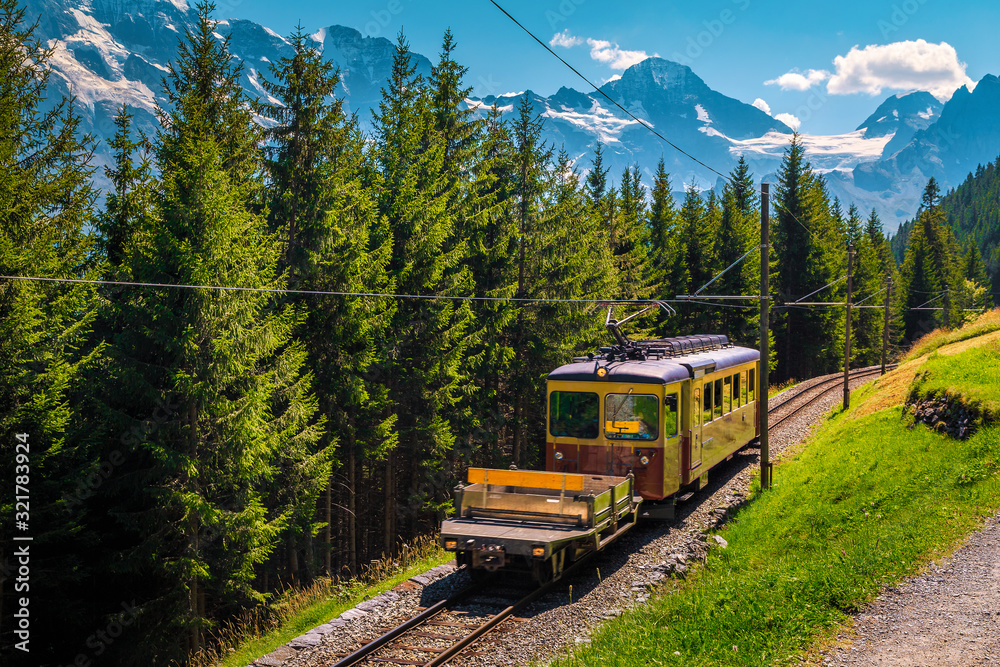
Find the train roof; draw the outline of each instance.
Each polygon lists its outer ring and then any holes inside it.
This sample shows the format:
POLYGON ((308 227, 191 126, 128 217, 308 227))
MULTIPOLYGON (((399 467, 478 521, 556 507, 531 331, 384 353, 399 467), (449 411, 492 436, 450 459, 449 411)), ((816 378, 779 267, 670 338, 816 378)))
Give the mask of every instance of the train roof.
POLYGON ((547 376, 547 380, 564 381, 590 381, 663 384, 678 382, 708 373, 756 361, 760 358, 759 350, 735 346, 696 353, 657 359, 617 361, 611 362, 601 359, 575 361, 555 369, 547 376), (598 377, 597 372, 598 367, 608 368, 605 377, 598 377))

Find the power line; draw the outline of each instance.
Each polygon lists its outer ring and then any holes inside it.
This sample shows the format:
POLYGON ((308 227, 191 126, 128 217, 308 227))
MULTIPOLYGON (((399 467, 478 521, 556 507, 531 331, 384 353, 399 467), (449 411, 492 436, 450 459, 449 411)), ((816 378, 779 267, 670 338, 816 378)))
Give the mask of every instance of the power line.
POLYGON ((776 208, 779 208, 789 215, 811 236, 815 239, 818 236, 810 229, 789 209, 782 204, 777 198, 777 193, 773 193, 769 195, 772 204, 774 204, 776 208))
POLYGON ((268 288, 158 283, 123 281, 40 277, 28 276, 0 276, 0 279, 37 282, 83 284, 152 288, 167 288, 217 291, 253 292, 257 293, 325 296, 387 298, 425 300, 471 301, 533 303, 578 303, 601 304, 626 303, 656 305, 672 311, 665 301, 657 300, 635 300, 627 301, 612 299, 566 299, 462 296, 351 292, 289 289, 285 288, 268 288))
POLYGON ((684 155, 727 181, 732 181, 729 177, 715 169, 678 146, 662 135, 649 124, 637 117, 608 95, 589 79, 555 52, 552 48, 523 25, 500 5, 494 0, 490 0, 491 3, 547 51, 561 62, 608 101, 638 123, 647 129, 667 144, 684 155))

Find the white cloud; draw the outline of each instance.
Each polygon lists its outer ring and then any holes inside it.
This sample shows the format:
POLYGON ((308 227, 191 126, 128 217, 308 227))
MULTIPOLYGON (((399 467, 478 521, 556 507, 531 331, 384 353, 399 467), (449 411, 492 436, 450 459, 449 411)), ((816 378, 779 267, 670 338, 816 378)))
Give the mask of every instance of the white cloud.
POLYGON ((584 40, 580 37, 571 35, 568 28, 563 31, 555 33, 553 37, 549 42, 549 46, 569 48, 582 44, 584 40))
POLYGON ((624 70, 650 57, 645 51, 624 50, 608 41, 588 38, 586 43, 591 47, 590 55, 593 60, 607 64, 613 69, 624 70))
POLYGON ((771 111, 770 107, 767 102, 760 98, 757 98, 751 105, 759 109, 765 113, 771 116, 771 111))
POLYGON ((801 120, 792 114, 786 113, 781 113, 774 116, 775 119, 782 122, 793 130, 798 130, 801 124, 801 120))
POLYGON ((770 80, 764 82, 765 85, 779 85, 782 90, 790 90, 805 91, 827 79, 831 76, 829 71, 810 69, 804 74, 798 72, 792 71, 770 80))
POLYGON ((882 45, 870 45, 861 50, 855 45, 847 55, 836 57, 834 61, 836 72, 829 80, 827 88, 830 94, 867 93, 872 96, 880 94, 883 89, 926 90, 942 101, 949 99, 955 90, 964 84, 972 88, 976 85, 966 74, 966 64, 959 61, 954 47, 947 43, 933 44, 921 39, 914 41, 905 41, 882 45))
POLYGON ((603 85, 607 83, 621 79, 621 75, 616 73, 612 75, 608 78, 602 81, 601 85, 603 85))

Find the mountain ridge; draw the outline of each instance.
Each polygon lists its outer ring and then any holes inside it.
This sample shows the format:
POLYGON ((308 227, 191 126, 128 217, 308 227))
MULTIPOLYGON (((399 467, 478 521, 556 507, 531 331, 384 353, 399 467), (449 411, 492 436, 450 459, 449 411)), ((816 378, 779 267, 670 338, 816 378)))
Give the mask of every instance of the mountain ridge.
MULTIPOLYGON (((710 88, 689 66, 651 56, 601 86, 603 92, 686 151, 715 169, 708 169, 676 151, 613 106, 596 91, 587 93, 565 86, 549 97, 529 91, 468 99, 470 107, 497 105, 509 111, 524 96, 545 120, 543 136, 552 146, 564 148, 582 172, 588 170, 596 142, 606 143, 605 162, 615 180, 627 166, 638 165, 648 186, 661 156, 675 187, 720 188, 723 181, 715 172, 731 172, 740 154, 745 156, 758 180, 774 180, 793 130, 760 109, 710 88)), ((989 74, 973 92, 961 87, 945 105, 921 90, 888 97, 855 131, 839 135, 800 135, 814 170, 825 175, 831 195, 877 211, 890 231, 914 213, 927 178, 935 175, 945 188, 958 185, 977 165, 992 161, 1000 152, 1000 79, 989 74)), ((113 118, 123 102, 129 105, 138 128, 151 135, 158 127, 155 108, 166 103, 161 83, 185 30, 195 26, 196 12, 182 0, 27 0, 28 20, 39 20, 37 36, 53 48, 50 106, 61 96, 76 95, 84 130, 93 132, 99 143, 94 163, 99 167, 111 163, 106 141, 115 133, 113 118)), ((309 37, 342 74, 337 93, 368 131, 391 67, 394 44, 383 37, 367 37, 347 26, 331 25, 312 32, 309 37)), ((230 40, 230 50, 244 65, 241 83, 250 97, 266 96, 260 76, 269 77, 269 65, 292 51, 289 41, 267 27, 246 19, 233 18, 219 21, 217 34, 230 40)), ((412 54, 419 73, 430 74, 431 61, 422 54, 412 54)), ((97 169, 98 186, 106 186, 101 169, 97 169)))

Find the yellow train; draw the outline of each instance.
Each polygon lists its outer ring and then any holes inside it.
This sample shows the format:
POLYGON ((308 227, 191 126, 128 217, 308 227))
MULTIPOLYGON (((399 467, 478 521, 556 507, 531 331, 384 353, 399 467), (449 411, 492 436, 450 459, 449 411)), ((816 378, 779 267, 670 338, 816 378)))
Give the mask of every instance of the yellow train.
POLYGON ((640 516, 672 518, 675 495, 685 487, 702 488, 710 470, 759 435, 757 390, 760 356, 757 350, 731 345, 726 336, 710 335, 631 341, 622 336, 609 312, 609 328, 620 343, 555 369, 547 377, 546 472, 470 469, 468 485, 460 485, 455 492, 456 516, 441 523, 441 544, 474 572, 514 568, 529 569, 540 582, 559 577, 566 565, 586 553, 598 550, 633 526, 640 516))
POLYGON ((632 343, 632 353, 616 355, 614 350, 598 356, 580 358, 551 372, 547 379, 548 419, 546 453, 546 471, 621 476, 633 473, 638 493, 647 501, 665 500, 687 485, 704 485, 709 470, 759 435, 756 395, 760 356, 757 350, 730 345, 726 336, 708 335, 670 338, 632 343))

